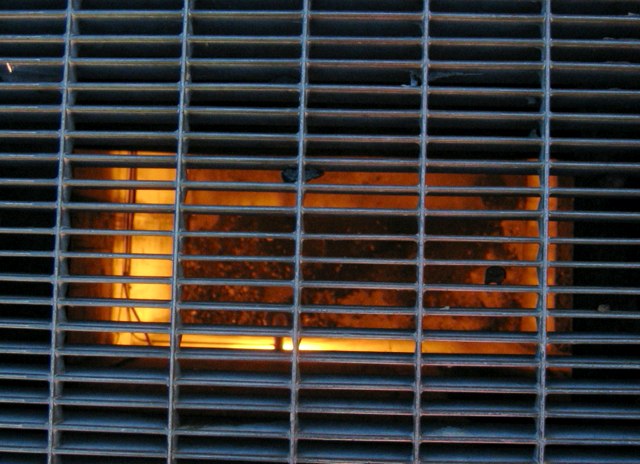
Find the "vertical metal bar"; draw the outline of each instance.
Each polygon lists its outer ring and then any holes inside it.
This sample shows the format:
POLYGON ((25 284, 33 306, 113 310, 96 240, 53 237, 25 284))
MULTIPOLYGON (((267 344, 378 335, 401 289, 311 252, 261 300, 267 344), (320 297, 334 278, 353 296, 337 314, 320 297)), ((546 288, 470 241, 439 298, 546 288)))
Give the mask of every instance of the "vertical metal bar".
POLYGON ((73 21, 74 0, 67 0, 66 17, 64 44, 64 54, 61 107, 61 119, 59 135, 56 210, 56 216, 54 228, 54 262, 53 273, 54 277, 52 307, 51 337, 49 357, 50 361, 49 382, 47 437, 47 464, 53 464, 57 462, 56 454, 57 438, 56 423, 58 419, 56 399, 60 392, 60 387, 56 379, 59 367, 57 350, 61 340, 58 327, 60 310, 59 303, 63 296, 63 289, 60 283, 60 278, 64 270, 61 255, 65 246, 62 239, 62 234, 64 211, 63 205, 65 192, 64 182, 66 167, 65 159, 68 147, 66 138, 67 128, 67 113, 70 96, 69 95, 71 44, 73 21))
POLYGON ((540 224, 541 244, 541 266, 539 276, 540 293, 538 318, 539 361, 538 365, 537 428, 537 462, 541 464, 545 463, 545 455, 546 435, 545 431, 546 401, 547 347, 548 340, 547 333, 548 301, 549 289, 548 284, 549 262, 549 246, 550 242, 549 231, 549 206, 550 188, 549 184, 550 170, 550 129, 551 55, 550 51, 551 41, 551 0, 545 0, 543 5, 544 23, 543 27, 544 41, 544 70, 542 78, 542 83, 544 94, 542 105, 543 115, 543 147, 540 180, 542 195, 540 202, 541 212, 540 224))
POLYGON ((417 272, 417 289, 415 321, 416 332, 415 361, 414 409, 413 452, 413 463, 420 464, 420 451, 422 435, 421 420, 422 403, 421 399, 422 389, 422 355, 423 333, 424 303, 425 232, 426 206, 426 174, 428 143, 428 82, 429 60, 429 30, 430 8, 429 0, 425 0, 423 9, 422 28, 422 47, 423 51, 421 67, 421 98, 419 178, 418 227, 417 272))
POLYGON ((307 78, 308 46, 309 10, 310 0, 303 0, 302 22, 301 51, 298 120, 297 177, 296 186, 296 217, 293 296, 291 372, 289 448, 289 460, 290 464, 296 464, 297 460, 298 406, 299 384, 300 379, 299 370, 300 314, 302 286, 302 271, 301 267, 303 247, 303 217, 304 195, 306 139, 307 78))
POLYGON ((176 407, 178 392, 176 381, 179 371, 177 357, 180 341, 178 333, 178 327, 180 323, 179 310, 180 291, 179 286, 180 262, 179 258, 180 250, 180 239, 182 192, 183 160, 185 149, 184 133, 186 124, 186 108, 188 104, 187 82, 188 76, 188 57, 189 49, 188 45, 190 12, 190 0, 184 0, 182 16, 181 53, 179 92, 177 147, 176 154, 174 214, 172 244, 172 266, 170 318, 169 365, 168 392, 167 454, 167 464, 172 464, 176 461, 177 438, 175 431, 178 421, 176 407))

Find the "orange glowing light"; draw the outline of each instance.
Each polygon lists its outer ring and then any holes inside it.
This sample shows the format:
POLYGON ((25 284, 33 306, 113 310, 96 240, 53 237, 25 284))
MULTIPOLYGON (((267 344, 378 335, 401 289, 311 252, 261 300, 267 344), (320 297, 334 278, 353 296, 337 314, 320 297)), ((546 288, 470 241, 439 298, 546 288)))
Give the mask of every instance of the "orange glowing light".
MULTIPOLYGON (((173 243, 171 235, 132 234, 118 236, 112 252, 123 257, 113 258, 113 275, 126 277, 167 278, 167 283, 128 282, 112 284, 110 297, 116 299, 169 302, 173 299, 171 283, 173 243)), ((175 188, 144 188, 144 182, 164 182, 168 185, 175 184, 175 170, 170 168, 106 168, 104 175, 107 179, 134 181, 143 188, 110 191, 110 201, 138 205, 175 205, 175 188)), ((305 351, 390 352, 411 353, 415 351, 415 339, 369 339, 304 337, 299 340, 299 349, 305 351)), ((293 347, 291 337, 200 334, 183 334, 180 338, 181 347, 228 349, 275 350, 291 351, 293 347)), ((294 197, 288 192, 242 193, 231 191, 212 192, 202 189, 187 192, 186 202, 190 204, 277 207, 292 206, 294 197)), ((417 206, 415 196, 383 196, 369 197, 365 195, 335 195, 322 193, 309 194, 308 207, 331 206, 345 208, 413 208, 417 206)), ((513 343, 480 343, 427 341, 422 344, 422 352, 453 353, 485 353, 489 352, 530 353, 531 347, 523 347, 513 343)), ((110 319, 115 322, 127 322, 166 326, 171 318, 166 308, 146 307, 142 305, 133 307, 120 306, 112 307, 110 319)), ((141 209, 127 214, 126 231, 173 231, 174 218, 172 214, 158 214, 146 212, 141 209)), ((121 345, 145 345, 166 346, 171 342, 168 333, 145 333, 123 332, 116 335, 114 343, 121 345)), ((260 171, 252 171, 250 180, 227 177, 220 171, 200 170, 194 181, 218 182, 233 181, 269 182, 269 176, 260 171)), ((538 221, 532 220, 513 224, 508 221, 502 222, 501 236, 515 235, 532 237, 539 236, 538 221)), ((475 199, 431 197, 427 208, 471 209, 476 208, 475 199)), ((515 243, 504 245, 517 260, 535 262, 539 251, 539 246, 528 243, 515 243)), ((344 177, 331 180, 331 174, 324 182, 358 185, 375 184, 375 180, 361 173, 341 173, 344 177)), ((520 284, 535 287, 538 283, 537 269, 533 266, 518 270, 520 284)), ((521 308, 535 308, 537 295, 534 291, 518 296, 521 308)), ((520 317, 520 332, 535 332, 537 328, 536 317, 520 317)), ((448 176, 463 186, 458 176, 439 174, 428 175, 428 182, 445 184, 448 176)), ((417 179, 413 174, 389 174, 394 178, 387 182, 409 184, 417 179)), ((525 199, 524 209, 534 211, 539 210, 539 197, 530 196, 525 199)), ((499 306, 494 300, 498 292, 485 292, 486 307, 499 306)), ((539 188, 539 180, 537 176, 526 176, 526 187, 539 188)), ((468 276, 471 282, 482 282, 480 269, 468 276)), ((557 237, 557 227, 551 223, 549 234, 557 237)), ((555 281, 554 270, 549 269, 549 285, 555 281)), ((546 328, 554 331, 555 323, 551 317, 546 328)), ((557 209, 557 201, 551 200, 550 209, 557 209)), ((549 259, 555 259, 555 249, 551 248, 549 259)), ((556 178, 551 177, 552 186, 556 185, 556 178)), ((552 297, 549 303, 552 308, 555 302, 552 297)), ((485 256, 489 261, 497 257, 485 256)))

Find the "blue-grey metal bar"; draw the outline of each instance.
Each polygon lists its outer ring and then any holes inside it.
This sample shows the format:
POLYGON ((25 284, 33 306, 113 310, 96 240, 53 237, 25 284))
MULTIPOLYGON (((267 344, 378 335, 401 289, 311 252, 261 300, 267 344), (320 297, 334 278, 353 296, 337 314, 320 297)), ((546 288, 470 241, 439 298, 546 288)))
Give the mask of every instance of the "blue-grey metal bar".
POLYGON ((299 422, 298 417, 300 372, 299 371, 299 345, 301 337, 301 328, 300 317, 303 286, 302 266, 303 236, 305 173, 306 133, 306 120, 308 76, 307 69, 309 56, 308 41, 309 32, 310 0, 303 0, 301 44, 300 73, 298 120, 296 199, 296 216, 293 297, 291 370, 289 441, 289 464, 297 464, 299 422))
POLYGON ((179 306, 180 296, 180 272, 181 268, 180 255, 181 242, 180 235, 182 220, 181 216, 183 193, 182 183, 183 173, 183 161, 188 143, 185 139, 186 116, 189 96, 188 91, 189 32, 191 0, 184 0, 182 14, 181 52, 178 111, 179 115, 178 124, 175 178, 175 200, 173 228, 170 325, 168 396, 167 449, 167 464, 172 464, 176 462, 177 438, 175 434, 178 422, 176 406, 178 393, 177 379, 180 369, 177 357, 181 337, 178 329, 180 324, 179 306))
POLYGON ((417 288, 415 316, 415 325, 416 331, 414 355, 415 359, 414 374, 415 380, 413 410, 413 463, 417 464, 421 462, 422 422, 422 347, 424 339, 423 323, 424 313, 425 271, 425 241, 426 229, 425 224, 426 216, 428 138, 428 88, 429 66, 429 36, 430 4, 429 0, 425 0, 424 4, 422 24, 422 45, 421 88, 420 133, 419 183, 418 216, 418 241, 416 270, 417 288))
POLYGON ((66 170, 65 156, 72 151, 66 137, 68 126, 68 110, 70 97, 71 67, 70 63, 72 54, 71 45, 71 37, 73 33, 73 22, 74 0, 67 0, 65 22, 63 78, 61 91, 62 93, 60 113, 61 118, 59 136, 55 228, 54 244, 53 291, 50 353, 48 421, 47 426, 47 464, 55 464, 59 461, 56 456, 56 450, 59 438, 56 425, 59 419, 59 412, 57 401, 61 388, 57 377, 62 367, 63 362, 58 351, 62 340, 59 325, 61 308, 60 301, 64 296, 64 288, 67 284, 62 282, 61 278, 65 272, 62 254, 66 249, 62 234, 62 230, 65 225, 64 201, 66 192, 65 182, 66 170))
POLYGON ((543 142, 540 174, 540 184, 542 188, 542 195, 540 199, 540 208, 541 212, 539 232, 541 236, 539 279, 538 322, 538 374, 536 407, 537 411, 537 452, 537 462, 541 464, 545 463, 546 427, 547 362, 547 345, 548 341, 547 330, 549 286, 548 282, 549 270, 549 257, 550 239, 549 232, 550 210, 550 152, 551 74, 551 0, 545 0, 543 5, 544 21, 543 33, 544 37, 544 50, 543 55, 544 65, 542 77, 543 96, 542 107, 543 112, 542 131, 543 142))

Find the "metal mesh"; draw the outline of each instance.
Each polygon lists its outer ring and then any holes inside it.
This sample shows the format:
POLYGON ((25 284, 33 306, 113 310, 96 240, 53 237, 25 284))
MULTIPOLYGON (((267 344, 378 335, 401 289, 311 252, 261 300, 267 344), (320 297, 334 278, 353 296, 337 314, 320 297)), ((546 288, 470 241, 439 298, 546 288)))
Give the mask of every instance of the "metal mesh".
POLYGON ((171 462, 328 463, 633 463, 640 456, 639 351, 639 193, 640 6, 631 0, 259 0, 0 0, 0 355, 0 463, 171 462))

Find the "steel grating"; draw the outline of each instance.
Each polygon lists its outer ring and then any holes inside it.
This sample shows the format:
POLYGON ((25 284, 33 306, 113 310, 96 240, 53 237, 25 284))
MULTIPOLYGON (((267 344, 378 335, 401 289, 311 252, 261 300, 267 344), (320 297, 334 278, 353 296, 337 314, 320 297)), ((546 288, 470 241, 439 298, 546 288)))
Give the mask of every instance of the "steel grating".
POLYGON ((640 252, 640 131, 640 5, 634 0, 69 0, 0 0, 0 355, 0 462, 23 463, 311 463, 636 463, 640 454, 640 252))

